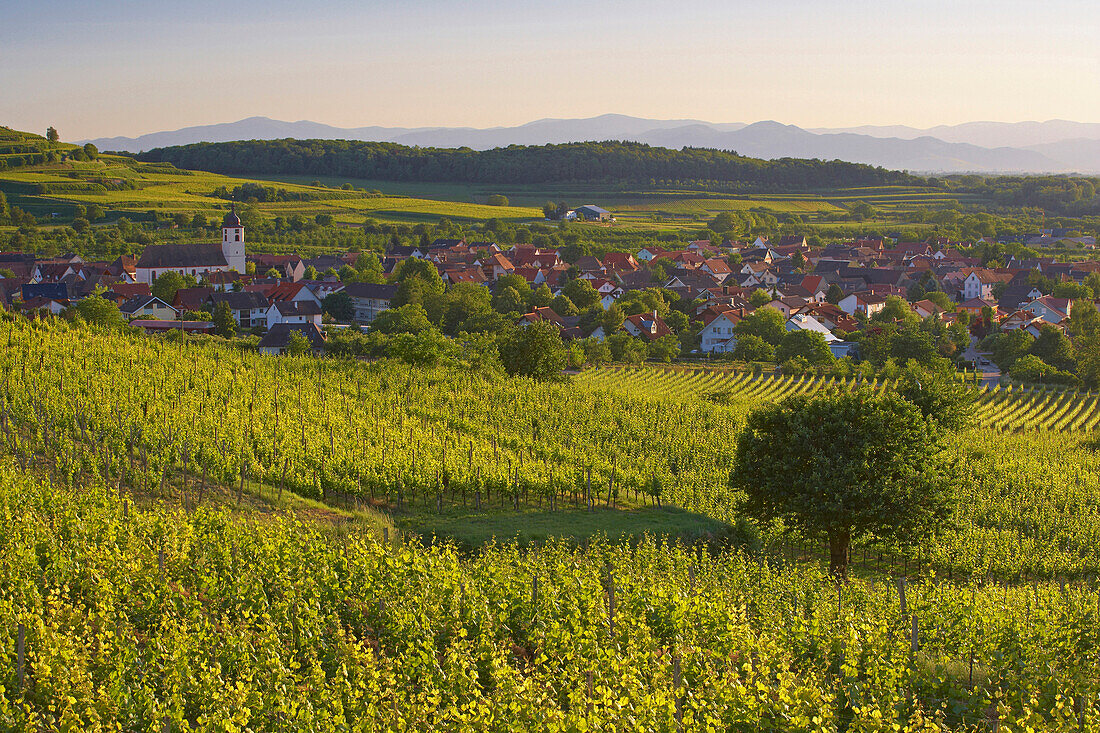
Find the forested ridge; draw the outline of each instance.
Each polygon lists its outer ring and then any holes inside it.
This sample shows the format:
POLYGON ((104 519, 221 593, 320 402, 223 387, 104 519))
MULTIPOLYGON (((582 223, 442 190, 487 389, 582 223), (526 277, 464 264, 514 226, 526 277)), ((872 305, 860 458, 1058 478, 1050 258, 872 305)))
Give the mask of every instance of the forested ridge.
POLYGON ((796 159, 762 160, 713 149, 689 148, 674 150, 630 142, 591 142, 536 146, 512 146, 482 151, 465 148, 450 149, 410 147, 392 143, 335 140, 306 140, 284 139, 195 144, 153 149, 137 156, 140 161, 170 162, 178 167, 227 174, 302 174, 399 181, 532 184, 546 183, 647 182, 653 179, 738 181, 761 189, 792 190, 845 185, 923 185, 924 179, 897 171, 846 162, 796 159))

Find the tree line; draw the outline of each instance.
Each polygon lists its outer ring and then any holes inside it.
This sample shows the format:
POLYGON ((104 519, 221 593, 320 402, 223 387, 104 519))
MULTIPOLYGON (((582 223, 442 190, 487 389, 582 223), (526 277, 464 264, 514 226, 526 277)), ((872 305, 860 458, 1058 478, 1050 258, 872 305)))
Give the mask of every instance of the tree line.
POLYGON ((153 149, 137 156, 140 161, 169 162, 178 167, 224 173, 303 174, 414 182, 525 183, 648 182, 653 179, 734 180, 750 182, 766 190, 796 190, 830 186, 921 185, 926 181, 910 174, 846 162, 786 158, 769 161, 742 156, 732 152, 701 148, 667 149, 632 142, 612 141, 533 146, 514 145, 490 150, 423 148, 388 143, 335 140, 306 140, 286 139, 194 144, 153 149))

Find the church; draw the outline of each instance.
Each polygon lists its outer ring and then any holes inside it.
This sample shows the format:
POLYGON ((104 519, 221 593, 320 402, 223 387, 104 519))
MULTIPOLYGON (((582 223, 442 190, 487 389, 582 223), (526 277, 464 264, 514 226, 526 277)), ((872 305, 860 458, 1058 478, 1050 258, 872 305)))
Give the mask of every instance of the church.
POLYGON ((234 271, 244 274, 246 264, 245 255, 244 228, 234 209, 225 216, 222 225, 222 241, 218 244, 168 244, 147 246, 137 262, 135 276, 137 282, 151 285, 156 278, 167 272, 177 272, 184 275, 191 275, 200 280, 208 273, 234 271))

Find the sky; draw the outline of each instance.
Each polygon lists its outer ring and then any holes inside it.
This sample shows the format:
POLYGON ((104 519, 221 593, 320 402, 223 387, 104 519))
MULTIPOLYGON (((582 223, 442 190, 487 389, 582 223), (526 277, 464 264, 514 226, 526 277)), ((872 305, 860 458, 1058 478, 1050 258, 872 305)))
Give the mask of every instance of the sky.
POLYGON ((775 120, 808 128, 900 123, 920 127, 980 120, 1007 121, 1062 119, 1100 123, 1100 4, 1092 0, 844 0, 631 0, 528 2, 524 0, 374 0, 254 1, 0 0, 0 125, 42 133, 52 124, 65 140, 139 134, 262 116, 291 121, 305 119, 337 126, 511 126, 546 117, 569 118, 614 113, 665 119, 700 119, 718 123, 775 120))

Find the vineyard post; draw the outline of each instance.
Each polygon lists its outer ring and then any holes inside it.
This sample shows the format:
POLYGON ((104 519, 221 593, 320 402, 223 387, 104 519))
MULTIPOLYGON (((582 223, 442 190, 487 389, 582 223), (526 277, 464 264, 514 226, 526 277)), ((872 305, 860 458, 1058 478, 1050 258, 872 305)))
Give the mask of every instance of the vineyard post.
POLYGON ((182 464, 181 499, 184 505, 185 510, 186 512, 187 500, 188 456, 188 450, 186 445, 183 450, 181 458, 182 464))
POLYGON ((682 684, 681 663, 680 653, 678 649, 674 649, 672 657, 672 672, 674 693, 675 711, 675 719, 678 730, 682 730, 683 720, 683 701, 680 692, 682 684))
POLYGON ((903 617, 906 615, 907 608, 906 599, 906 582, 907 580, 905 576, 900 576, 897 580, 897 584, 899 595, 899 604, 900 612, 903 617))
POLYGON ((383 526, 383 543, 388 546, 389 542, 389 530, 388 526, 383 526))
POLYGON ((128 500, 123 500, 123 520, 128 522, 129 508, 129 504, 128 500))
POLYGON ((203 465, 203 469, 198 498, 197 503, 201 505, 204 495, 206 486, 208 469, 207 465, 204 461, 203 465))
POLYGON ((163 544, 162 544, 158 551, 158 563, 160 575, 162 581, 164 580, 165 570, 165 554, 163 544))
POLYGON ((591 486, 591 465, 587 471, 586 493, 585 496, 586 506, 587 510, 592 511, 591 486))
POLYGON ((24 686, 25 634, 25 628, 23 623, 19 623, 17 627, 16 672, 18 683, 18 688, 21 692, 24 686))
POLYGON ((914 614, 911 619, 911 652, 914 656, 919 650, 918 621, 917 616, 914 614))
POLYGON ((587 675, 587 696, 588 700, 587 705, 587 714, 590 718, 591 714, 592 716, 594 691, 594 676, 592 670, 588 670, 587 675))
POLYGON ((280 484, 278 498, 278 502, 282 503, 281 502, 282 493, 285 486, 286 476, 287 471, 289 462, 289 457, 284 457, 284 464, 280 484))
POLYGON ((539 583, 537 574, 532 576, 531 602, 533 606, 537 607, 538 599, 539 583))
POLYGON ((613 638, 614 636, 615 597, 615 588, 614 577, 609 567, 608 569, 607 580, 608 613, 609 635, 613 638))

